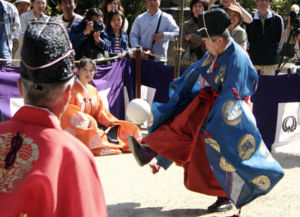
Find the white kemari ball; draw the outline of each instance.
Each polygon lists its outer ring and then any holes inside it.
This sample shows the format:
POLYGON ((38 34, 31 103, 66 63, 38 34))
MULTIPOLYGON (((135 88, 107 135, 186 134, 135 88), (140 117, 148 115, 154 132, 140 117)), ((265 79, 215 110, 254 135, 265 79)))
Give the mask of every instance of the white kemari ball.
POLYGON ((149 104, 146 100, 140 98, 136 98, 129 102, 129 103, 126 108, 126 115, 129 121, 130 121, 134 124, 139 125, 144 123, 150 116, 151 112, 151 108, 149 104))

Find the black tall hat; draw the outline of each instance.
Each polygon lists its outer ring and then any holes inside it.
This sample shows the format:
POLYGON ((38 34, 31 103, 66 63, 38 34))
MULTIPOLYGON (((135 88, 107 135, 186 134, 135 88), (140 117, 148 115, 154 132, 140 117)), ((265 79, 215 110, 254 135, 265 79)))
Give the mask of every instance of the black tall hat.
POLYGON ((22 60, 20 70, 22 78, 32 81, 35 83, 56 83, 66 81, 74 76, 74 56, 71 44, 65 29, 59 23, 48 21, 50 22, 34 22, 29 25, 25 32, 23 42, 21 57, 22 60))
POLYGON ((230 17, 228 15, 223 9, 212 9, 208 11, 206 11, 198 17, 196 21, 198 25, 200 34, 203 37, 211 37, 221 35, 231 23, 230 17))

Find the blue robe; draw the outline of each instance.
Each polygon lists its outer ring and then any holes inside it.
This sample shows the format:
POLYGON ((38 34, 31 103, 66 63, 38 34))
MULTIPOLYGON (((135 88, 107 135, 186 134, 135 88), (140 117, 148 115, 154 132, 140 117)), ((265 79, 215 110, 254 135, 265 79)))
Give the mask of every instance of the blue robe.
POLYGON ((182 76, 170 84, 169 89, 169 100, 166 104, 158 103, 154 103, 152 107, 152 117, 153 123, 148 129, 150 133, 154 131, 160 126, 168 121, 187 106, 195 97, 199 92, 200 89, 211 90, 219 95, 214 104, 202 127, 201 132, 205 134, 206 154, 211 168, 220 185, 224 191, 237 207, 241 207, 255 199, 257 197, 265 194, 271 190, 279 180, 283 177, 284 173, 277 161, 273 158, 266 147, 256 126, 255 118, 243 98, 253 95, 257 87, 258 76, 246 52, 237 44, 231 40, 230 44, 222 54, 217 57, 215 66, 213 70, 208 70, 212 63, 212 56, 208 51, 203 58, 192 65, 186 70, 182 76))

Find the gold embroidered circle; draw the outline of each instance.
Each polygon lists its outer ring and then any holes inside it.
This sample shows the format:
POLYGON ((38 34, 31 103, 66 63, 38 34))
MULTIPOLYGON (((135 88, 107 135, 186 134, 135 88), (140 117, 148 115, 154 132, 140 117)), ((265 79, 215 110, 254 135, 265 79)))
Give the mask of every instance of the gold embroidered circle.
POLYGON ((209 54, 208 56, 207 54, 207 56, 203 61, 201 65, 202 66, 207 66, 211 61, 212 57, 213 56, 209 54))
POLYGON ((225 122, 229 125, 234 126, 240 123, 242 119, 242 113, 241 106, 237 104, 236 104, 234 100, 230 100, 223 104, 222 109, 222 115, 225 122))
POLYGON ((219 153, 220 153, 220 147, 216 140, 215 140, 211 138, 205 138, 205 143, 209 145, 219 153))
POLYGON ((262 176, 259 176, 253 179, 252 182, 259 190, 265 191, 269 188, 271 183, 270 179, 266 176, 264 175, 260 175, 262 176))
POLYGON ((215 78, 215 83, 218 84, 222 84, 224 81, 225 76, 226 72, 226 68, 228 67, 225 66, 221 66, 215 78))
POLYGON ((184 78, 186 79, 196 68, 192 68, 185 76, 184 78))
POLYGON ((254 137, 250 134, 246 134, 240 139, 238 145, 238 149, 239 155, 242 160, 248 160, 252 155, 255 151, 256 145, 254 137))
POLYGON ((227 172, 235 172, 236 169, 229 163, 228 163, 224 157, 222 157, 220 158, 220 162, 219 164, 220 168, 227 172))

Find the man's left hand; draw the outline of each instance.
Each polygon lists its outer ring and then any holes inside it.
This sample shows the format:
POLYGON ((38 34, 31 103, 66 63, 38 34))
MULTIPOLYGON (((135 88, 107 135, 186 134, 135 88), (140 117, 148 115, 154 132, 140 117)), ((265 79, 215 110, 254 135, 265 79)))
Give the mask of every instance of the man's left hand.
POLYGON ((100 32, 94 32, 93 34, 95 43, 98 44, 100 43, 100 32))

